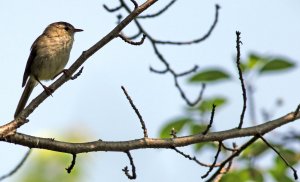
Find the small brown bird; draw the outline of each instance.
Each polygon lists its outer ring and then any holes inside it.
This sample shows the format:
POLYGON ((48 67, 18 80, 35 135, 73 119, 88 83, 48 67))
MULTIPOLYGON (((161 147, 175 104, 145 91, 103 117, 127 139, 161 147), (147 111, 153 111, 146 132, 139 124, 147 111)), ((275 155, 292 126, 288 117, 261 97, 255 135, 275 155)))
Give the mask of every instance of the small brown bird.
POLYGON ((26 86, 25 87, 15 112, 14 117, 16 118, 18 115, 24 108, 32 91, 37 84, 40 83, 48 94, 50 94, 49 88, 45 86, 41 83, 41 80, 50 80, 52 79, 62 72, 67 63, 69 59, 70 53, 74 40, 74 33, 83 31, 84 30, 74 28, 74 26, 69 23, 65 22, 56 22, 47 26, 43 33, 36 39, 31 47, 31 51, 27 62, 23 77, 22 87, 26 86))

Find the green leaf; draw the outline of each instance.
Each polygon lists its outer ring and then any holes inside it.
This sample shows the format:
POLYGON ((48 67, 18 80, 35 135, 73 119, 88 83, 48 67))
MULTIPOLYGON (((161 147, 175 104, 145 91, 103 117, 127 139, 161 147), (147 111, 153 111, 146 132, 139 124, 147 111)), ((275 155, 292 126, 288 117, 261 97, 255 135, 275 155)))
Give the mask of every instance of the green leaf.
POLYGON ((217 108, 225 104, 226 104, 227 101, 225 97, 213 97, 211 98, 202 100, 202 101, 198 107, 198 109, 201 113, 210 112, 211 112, 212 108, 212 105, 215 104, 217 108))
POLYGON ((221 178, 221 182, 233 182, 231 181, 246 182, 252 181, 254 180, 256 182, 263 182, 264 180, 264 178, 262 172, 256 169, 252 168, 247 168, 240 170, 236 170, 232 171, 227 174, 226 174, 221 178))
POLYGON ((253 53, 249 55, 249 59, 247 61, 247 67, 251 70, 255 68, 255 67, 259 65, 264 64, 269 61, 269 58, 263 57, 253 53))
POLYGON ((295 67, 295 63, 294 63, 291 61, 284 59, 280 58, 276 58, 274 59, 273 59, 268 62, 260 69, 260 73, 266 73, 276 71, 286 70, 291 68, 295 67))
POLYGON ((173 127, 177 133, 181 131, 184 126, 188 123, 192 122, 192 119, 190 118, 180 118, 175 120, 174 120, 166 123, 162 128, 160 132, 160 137, 163 138, 170 138, 170 133, 173 127))
POLYGON ((206 129, 207 126, 203 125, 195 124, 196 123, 191 123, 190 126, 190 134, 193 135, 198 134, 202 132, 206 129))
POLYGON ((226 80, 230 78, 229 74, 226 72, 220 69, 207 69, 200 72, 199 72, 193 76, 188 80, 191 82, 213 82, 221 80, 226 80))

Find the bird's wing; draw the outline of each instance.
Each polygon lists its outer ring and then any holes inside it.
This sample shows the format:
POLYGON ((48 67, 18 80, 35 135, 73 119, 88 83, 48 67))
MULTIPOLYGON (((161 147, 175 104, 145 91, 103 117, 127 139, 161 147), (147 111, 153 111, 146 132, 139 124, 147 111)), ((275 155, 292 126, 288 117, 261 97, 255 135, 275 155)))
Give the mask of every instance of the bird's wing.
POLYGON ((27 62, 23 76, 22 88, 23 87, 24 87, 26 83, 28 78, 30 76, 31 70, 30 70, 34 59, 35 59, 37 51, 36 48, 37 50, 37 45, 38 39, 41 37, 39 36, 34 42, 31 47, 31 51, 28 59, 27 62))

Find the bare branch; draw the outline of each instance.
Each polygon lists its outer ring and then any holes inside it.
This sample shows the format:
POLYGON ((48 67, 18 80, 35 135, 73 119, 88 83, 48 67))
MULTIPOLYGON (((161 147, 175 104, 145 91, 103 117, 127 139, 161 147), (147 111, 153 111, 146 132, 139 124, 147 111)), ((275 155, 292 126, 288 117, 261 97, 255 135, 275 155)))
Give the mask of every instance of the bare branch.
POLYGON ((177 78, 178 77, 185 76, 192 73, 196 72, 198 68, 198 65, 196 65, 191 69, 181 73, 176 73, 177 78))
POLYGON ((242 34, 238 31, 236 31, 236 43, 237 55, 236 62, 238 70, 239 78, 241 83, 243 99, 243 107, 242 112, 240 118, 239 126, 238 127, 239 129, 242 128, 244 117, 247 105, 247 99, 245 86, 243 77, 242 72, 240 65, 240 44, 242 43, 240 39, 240 34, 242 34))
POLYGON ((122 34, 119 34, 119 37, 125 42, 129 44, 137 46, 138 45, 142 45, 146 37, 146 36, 144 33, 140 41, 138 42, 133 41, 126 37, 122 34))
POLYGON ((196 44, 202 42, 208 38, 211 34, 215 27, 218 21, 219 11, 220 7, 219 5, 215 5, 216 12, 215 14, 215 18, 213 23, 208 31, 205 35, 200 38, 194 40, 188 41, 167 41, 155 40, 153 41, 158 44, 162 44, 179 45, 185 45, 196 44))
MULTIPOLYGON (((202 88, 198 97, 194 102, 190 101, 186 96, 186 95, 182 89, 178 82, 178 77, 184 76, 196 70, 197 66, 190 70, 192 71, 187 71, 183 73, 179 74, 178 74, 172 69, 167 61, 157 48, 157 44, 178 44, 182 45, 186 44, 192 44, 190 43, 181 42, 165 41, 160 41, 153 38, 141 25, 137 19, 134 20, 134 21, 139 31, 140 32, 141 32, 147 36, 151 44, 156 55, 161 62, 166 66, 165 70, 161 71, 155 69, 151 67, 150 66, 150 71, 160 74, 171 73, 174 78, 175 85, 179 92, 180 92, 181 96, 184 100, 189 106, 195 106, 202 98, 202 96, 205 86, 206 85, 202 84, 202 88)), ((207 34, 198 40, 198 39, 194 41, 194 43, 198 43, 204 40, 209 37, 209 36, 216 25, 218 20, 218 11, 220 7, 216 4, 216 9, 215 20, 213 24, 207 34)), ((127 12, 130 13, 130 8, 125 4, 123 0, 120 0, 124 7, 127 12)))
POLYGON ((0 177, 0 181, 1 181, 15 174, 21 167, 28 158, 29 154, 30 156, 31 150, 32 149, 29 149, 24 156, 17 166, 10 172, 7 174, 0 177))
POLYGON ((133 40, 139 37, 142 33, 140 30, 139 32, 134 35, 126 37, 129 38, 127 39, 133 40))
POLYGON ((294 179, 296 180, 298 179, 297 170, 292 167, 289 163, 283 156, 283 155, 272 146, 261 134, 258 134, 261 140, 269 147, 275 152, 276 152, 279 157, 283 160, 288 167, 292 169, 294 175, 294 179))
POLYGON ((134 0, 130 0, 134 5, 134 9, 137 9, 138 7, 138 3, 134 0))
POLYGON ((172 1, 159 11, 156 13, 155 14, 143 15, 138 16, 137 18, 141 19, 148 18, 153 18, 158 16, 162 14, 176 2, 176 0, 172 0, 172 1))
POLYGON ((202 179, 207 177, 211 171, 212 171, 215 166, 216 163, 218 159, 218 157, 221 151, 222 145, 222 143, 221 145, 222 141, 219 141, 218 148, 217 152, 214 158, 215 158, 212 164, 207 172, 207 173, 200 177, 202 178, 202 179))
MULTIPOLYGON (((211 116, 209 124, 206 129, 206 130, 201 134, 206 135, 209 130, 211 127, 213 122, 214 116, 216 106, 217 105, 213 104, 211 114, 211 116)), ((221 143, 223 147, 223 143, 221 141, 221 143)))
MULTIPOLYGON (((249 146, 255 142, 259 137, 256 135, 253 137, 247 142, 243 145, 236 151, 232 153, 233 154, 228 157, 228 158, 223 161, 215 172, 206 182, 210 182, 214 180, 217 176, 219 176, 220 173, 221 175, 221 172, 225 166, 227 164, 231 162, 232 162, 232 160, 236 157, 249 146)), ((240 130, 244 130, 242 129, 237 129, 240 130)))
POLYGON ((170 70, 167 68, 164 70, 159 70, 155 69, 150 66, 149 70, 152 72, 159 74, 164 74, 168 72, 170 70))
POLYGON ((130 164, 132 168, 132 175, 129 174, 128 166, 125 166, 125 168, 121 170, 125 173, 125 175, 131 180, 136 179, 136 168, 134 164, 133 159, 129 151, 124 152, 126 153, 130 161, 130 164))
POLYGON ((72 161, 69 167, 67 168, 66 169, 67 172, 70 173, 71 173, 71 172, 75 165, 76 161, 76 154, 72 154, 72 161))
POLYGON ((148 138, 147 129, 144 121, 140 113, 139 112, 139 111, 134 104, 132 100, 126 90, 122 85, 121 87, 123 91, 126 96, 126 97, 130 104, 133 109, 138 117, 142 126, 143 131, 144 135, 144 138, 148 138))
MULTIPOLYGON (((186 103, 190 106, 194 106, 198 104, 202 98, 206 85, 203 82, 201 89, 199 93, 199 95, 196 99, 195 101, 190 101, 187 97, 185 93, 182 89, 178 82, 178 80, 176 76, 174 76, 175 87, 178 89, 181 95, 181 96, 186 103)), ((172 70, 171 72, 173 72, 172 74, 174 73, 172 70)))
MULTIPOLYGON (((223 141, 222 143, 222 146, 224 149, 232 152, 237 151, 236 147, 232 148, 230 148, 224 145, 223 141)), ((235 142, 234 144, 233 142, 233 146, 236 146, 235 142)))
POLYGON ((296 118, 299 113, 300 108, 300 104, 299 104, 294 112, 294 118, 296 118))
POLYGON ((103 8, 109 12, 114 12, 120 10, 122 7, 122 5, 120 5, 114 8, 109 8, 107 5, 103 4, 103 8))
POLYGON ((186 154, 183 152, 179 150, 175 147, 172 147, 172 149, 184 157, 195 162, 201 166, 206 167, 216 167, 220 165, 218 164, 213 164, 215 165, 211 164, 207 164, 199 161, 195 156, 193 157, 189 156, 191 155, 186 154))
MULTIPOLYGON (((0 138, 0 141, 17 144, 31 148, 36 148, 45 149, 53 151, 61 152, 73 154, 84 153, 94 151, 123 151, 140 149, 151 148, 169 148, 174 147, 187 146, 192 144, 199 143, 225 140, 234 138, 257 135, 258 133, 263 134, 270 132, 276 128, 286 124, 300 118, 300 114, 299 113, 295 119, 294 116, 294 111, 282 117, 256 126, 239 129, 238 128, 222 131, 214 132, 210 132, 205 135, 199 134, 168 139, 148 138, 143 138, 126 141, 116 141, 112 142, 108 141, 97 141, 82 143, 71 143, 58 141, 51 139, 31 136, 19 133, 16 133, 5 138, 0 138)), ((234 157, 238 155, 242 151, 236 151, 234 157)), ((230 161, 233 157, 226 160, 230 161)), ((249 145, 252 143, 250 141, 249 145)))

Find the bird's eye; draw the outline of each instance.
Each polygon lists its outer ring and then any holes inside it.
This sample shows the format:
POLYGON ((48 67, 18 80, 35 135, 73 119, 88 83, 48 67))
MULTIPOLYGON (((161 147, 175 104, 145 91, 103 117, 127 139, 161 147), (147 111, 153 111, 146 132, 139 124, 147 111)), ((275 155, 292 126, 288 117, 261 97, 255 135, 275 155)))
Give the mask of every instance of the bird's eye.
POLYGON ((69 31, 71 29, 67 26, 66 26, 63 28, 67 31, 69 31))

